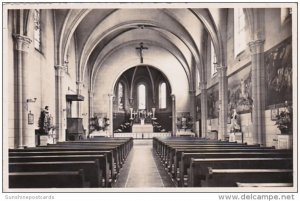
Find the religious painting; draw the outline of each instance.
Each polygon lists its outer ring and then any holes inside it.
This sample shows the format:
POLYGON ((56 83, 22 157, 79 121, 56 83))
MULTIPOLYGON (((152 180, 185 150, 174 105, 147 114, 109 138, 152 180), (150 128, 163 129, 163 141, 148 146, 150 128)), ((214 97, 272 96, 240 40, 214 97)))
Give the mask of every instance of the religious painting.
POLYGON ((34 114, 31 113, 31 110, 28 114, 28 124, 30 125, 34 124, 34 114))
POLYGON ((278 108, 275 108, 271 109, 271 119, 272 121, 276 121, 277 120, 277 116, 279 113, 279 112, 278 108))
POLYGON ((190 112, 178 112, 177 115, 177 129, 179 130, 183 129, 184 130, 188 129, 192 129, 193 125, 193 119, 191 115, 190 116, 190 112))
POLYGON ((235 109, 238 114, 247 113, 251 112, 253 100, 252 102, 252 93, 251 89, 252 85, 251 80, 251 68, 252 67, 248 66, 234 74, 229 77, 228 82, 228 108, 229 116, 231 116, 233 110, 235 109))
POLYGON ((207 96, 208 118, 211 119, 218 118, 219 114, 219 94, 218 85, 215 85, 207 90, 207 96))
POLYGON ((278 45, 269 50, 265 54, 266 84, 266 106, 282 103, 286 101, 292 101, 292 42, 291 44, 292 39, 288 38, 282 42, 278 45))

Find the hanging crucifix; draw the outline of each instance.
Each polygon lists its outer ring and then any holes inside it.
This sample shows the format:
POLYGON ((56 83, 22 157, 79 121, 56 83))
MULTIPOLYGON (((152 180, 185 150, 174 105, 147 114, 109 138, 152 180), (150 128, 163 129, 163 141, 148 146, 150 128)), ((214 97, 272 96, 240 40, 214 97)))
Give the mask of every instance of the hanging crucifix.
POLYGON ((143 50, 147 50, 148 48, 149 47, 145 47, 144 48, 143 43, 142 41, 140 44, 140 47, 136 47, 137 50, 139 50, 140 56, 140 63, 143 63, 143 50))

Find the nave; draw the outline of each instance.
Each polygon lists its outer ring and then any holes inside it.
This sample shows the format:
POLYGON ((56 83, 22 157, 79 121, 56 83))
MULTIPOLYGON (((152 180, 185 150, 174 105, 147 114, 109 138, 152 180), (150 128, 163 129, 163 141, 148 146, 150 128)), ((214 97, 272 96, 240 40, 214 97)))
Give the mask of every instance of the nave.
POLYGON ((77 141, 62 142, 42 147, 9 150, 9 188, 125 188, 141 188, 188 187, 258 187, 262 188, 271 187, 293 187, 293 165, 292 150, 274 149, 274 147, 261 147, 257 145, 238 144, 234 142, 218 141, 189 137, 169 137, 167 138, 156 138, 145 140, 134 140, 130 138, 96 138, 77 141))
POLYGON ((146 140, 134 140, 133 148, 130 154, 129 153, 128 159, 125 164, 123 170, 121 170, 118 180, 114 186, 115 187, 128 188, 135 187, 133 188, 142 187, 146 188, 151 187, 174 187, 174 184, 162 166, 160 166, 160 160, 156 156, 155 152, 153 150, 152 146, 152 142, 151 138, 146 140))
POLYGON ((241 186, 258 186, 267 192, 266 187, 279 187, 276 191, 289 187, 289 192, 297 188, 297 151, 297 85, 295 81, 297 69, 297 12, 297 3, 265 4, 248 3, 244 4, 229 3, 225 6, 219 3, 186 3, 179 5, 174 3, 116 4, 109 5, 98 3, 82 3, 34 4, 12 3, 4 5, 3 14, 3 74, 3 148, 4 166, 9 170, 2 173, 5 180, 4 191, 28 190, 38 188, 58 190, 76 187, 79 191, 117 191, 147 188, 171 189, 177 191, 192 189, 203 191, 207 188, 229 187, 238 191, 241 186))

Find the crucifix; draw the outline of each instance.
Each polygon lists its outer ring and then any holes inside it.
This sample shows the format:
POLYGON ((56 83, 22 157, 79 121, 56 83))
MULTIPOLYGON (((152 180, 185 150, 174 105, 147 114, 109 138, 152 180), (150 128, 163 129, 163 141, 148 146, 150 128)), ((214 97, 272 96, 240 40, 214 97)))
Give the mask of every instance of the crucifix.
POLYGON ((140 44, 140 47, 136 47, 137 50, 139 50, 140 56, 140 62, 143 63, 143 50, 147 50, 148 48, 149 47, 145 47, 144 48, 143 43, 142 41, 140 44))

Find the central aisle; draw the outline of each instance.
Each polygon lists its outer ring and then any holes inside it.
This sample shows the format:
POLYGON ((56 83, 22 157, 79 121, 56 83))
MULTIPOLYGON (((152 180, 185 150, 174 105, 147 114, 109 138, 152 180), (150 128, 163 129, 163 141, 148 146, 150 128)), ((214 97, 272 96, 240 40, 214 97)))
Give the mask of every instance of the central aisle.
POLYGON ((124 166, 121 170, 119 177, 114 187, 128 188, 143 187, 147 188, 148 187, 171 187, 172 185, 168 180, 168 176, 164 174, 164 170, 161 170, 161 167, 158 168, 157 163, 160 165, 158 159, 154 157, 152 149, 152 139, 146 140, 134 140, 134 145, 126 161, 124 166))
POLYGON ((126 188, 129 187, 164 187, 163 182, 161 178, 154 160, 152 152, 152 140, 135 140, 134 142, 134 146, 132 151, 133 157, 130 164, 130 168, 126 183, 124 187, 126 188))

